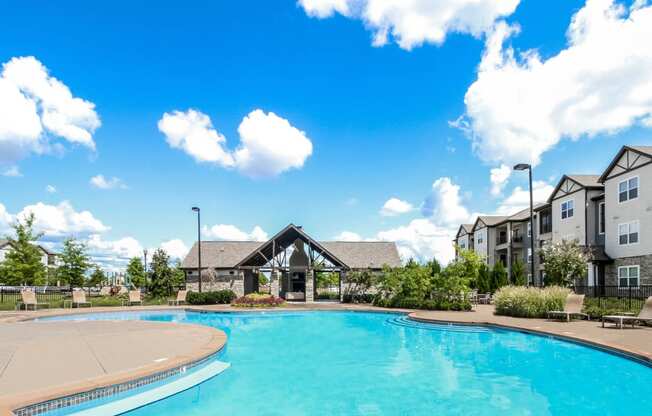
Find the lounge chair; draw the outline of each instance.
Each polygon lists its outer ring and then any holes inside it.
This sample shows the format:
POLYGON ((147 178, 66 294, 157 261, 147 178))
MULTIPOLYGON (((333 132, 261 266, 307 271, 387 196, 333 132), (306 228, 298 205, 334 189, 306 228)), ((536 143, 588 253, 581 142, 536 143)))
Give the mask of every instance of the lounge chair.
POLYGON ((140 289, 136 290, 130 290, 128 293, 128 300, 123 301, 123 306, 125 305, 129 306, 136 305, 142 305, 141 293, 140 289))
POLYGON ((567 296, 564 307, 564 311, 549 311, 547 314, 548 318, 559 317, 564 317, 567 322, 569 322, 573 316, 583 316, 590 320, 590 317, 586 314, 582 312, 583 303, 585 295, 579 295, 571 293, 567 296))
POLYGON ((621 330, 623 327, 625 322, 631 322, 633 328, 636 322, 643 322, 652 323, 652 296, 647 298, 647 299, 638 315, 634 316, 634 315, 629 316, 625 315, 607 315, 602 317, 602 327, 605 328, 605 322, 608 321, 614 322, 621 330))
POLYGON ((105 286, 100 289, 99 296, 111 296, 111 294, 112 288, 109 286, 105 286))
POLYGON ((78 307, 85 306, 92 307, 92 306, 91 302, 87 301, 86 298, 86 294, 84 290, 73 290, 72 295, 72 300, 71 307, 78 307))
POLYGON ((117 294, 117 295, 121 295, 129 293, 128 292, 128 290, 126 286, 119 286, 119 288, 117 294))
POLYGON ((179 290, 177 294, 177 298, 173 300, 169 300, 168 303, 170 305, 175 305, 177 306, 181 304, 185 304, 186 302, 187 290, 179 290))
POLYGON ((21 306, 25 306, 25 310, 28 310, 30 306, 35 310, 42 306, 45 306, 49 308, 49 303, 39 302, 37 300, 35 292, 29 289, 22 289, 21 294, 22 302, 17 302, 16 309, 20 309, 21 306))

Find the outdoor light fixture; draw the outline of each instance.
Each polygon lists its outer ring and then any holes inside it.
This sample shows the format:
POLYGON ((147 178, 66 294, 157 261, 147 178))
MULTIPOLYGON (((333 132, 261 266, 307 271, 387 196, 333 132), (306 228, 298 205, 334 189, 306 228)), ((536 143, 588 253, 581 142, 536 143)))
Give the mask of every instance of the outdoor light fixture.
MULTIPOLYGON (((535 276, 534 260, 535 256, 534 249, 534 232, 533 209, 533 200, 532 177, 532 168, 530 164, 522 163, 518 163, 513 168, 514 170, 521 171, 528 170, 529 178, 530 209, 530 252, 531 250, 530 268, 532 281, 534 282, 535 276)), ((529 287, 529 278, 527 284, 529 287)))
POLYGON ((197 212, 197 228, 198 262, 198 269, 197 267, 198 275, 198 290, 201 294, 202 290, 201 267, 201 237, 200 232, 201 228, 200 217, 200 208, 196 206, 192 207, 192 211, 197 212))

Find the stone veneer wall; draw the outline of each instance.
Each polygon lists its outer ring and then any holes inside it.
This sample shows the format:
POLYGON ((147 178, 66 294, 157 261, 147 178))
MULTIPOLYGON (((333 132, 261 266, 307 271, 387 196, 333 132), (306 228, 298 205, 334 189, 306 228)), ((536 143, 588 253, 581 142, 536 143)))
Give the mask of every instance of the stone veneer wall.
MULTIPOLYGON (((235 270, 233 275, 228 270, 227 272, 221 271, 213 273, 209 276, 204 275, 202 282, 202 291, 206 292, 207 291, 231 290, 239 297, 244 295, 244 272, 235 270)), ((197 292, 199 286, 198 282, 187 282, 186 286, 188 290, 197 292)))
POLYGON ((639 285, 652 285, 652 254, 648 255, 614 259, 614 263, 606 266, 605 271, 605 282, 607 286, 618 286, 618 267, 622 266, 639 265, 640 267, 639 274, 640 272, 639 281, 639 285))

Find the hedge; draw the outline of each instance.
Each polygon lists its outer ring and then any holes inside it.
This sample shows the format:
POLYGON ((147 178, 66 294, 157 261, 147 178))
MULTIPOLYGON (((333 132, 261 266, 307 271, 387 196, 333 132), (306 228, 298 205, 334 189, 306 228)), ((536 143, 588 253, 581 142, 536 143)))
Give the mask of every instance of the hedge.
POLYGON ((417 309, 432 310, 440 310, 467 311, 472 309, 471 302, 467 299, 462 298, 456 299, 439 298, 437 299, 427 299, 423 300, 418 298, 407 297, 403 298, 399 297, 395 297, 390 299, 383 299, 379 297, 374 299, 374 305, 379 307, 392 308, 417 309))
POLYGON ((194 305, 224 304, 230 304, 237 296, 233 291, 228 289, 226 290, 213 291, 203 292, 189 292, 187 295, 187 303, 194 305))

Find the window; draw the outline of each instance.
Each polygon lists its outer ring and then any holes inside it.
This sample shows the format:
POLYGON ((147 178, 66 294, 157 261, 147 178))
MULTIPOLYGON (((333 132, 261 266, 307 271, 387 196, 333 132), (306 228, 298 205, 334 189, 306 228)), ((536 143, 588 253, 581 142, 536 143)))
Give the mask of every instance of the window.
POLYGON ((483 233, 482 231, 478 231, 476 239, 478 244, 482 244, 483 242, 483 233))
POLYGON ((527 236, 530 237, 531 235, 531 222, 528 222, 527 225, 527 236))
POLYGON ((466 247, 466 245, 463 241, 460 245, 461 250, 462 249, 465 249, 466 247))
POLYGON ((602 202, 599 205, 599 234, 604 234, 605 232, 605 204, 606 203, 602 202))
POLYGON ((527 252, 528 254, 527 261, 528 263, 532 263, 532 249, 530 248, 529 247, 527 252))
POLYGON ((619 241, 619 245, 624 245, 635 244, 639 242, 639 221, 635 221, 629 223, 619 224, 618 229, 619 241))
POLYGON ((619 182, 619 203, 625 202, 629 200, 634 199, 638 197, 639 179, 637 176, 632 178, 619 182))
POLYGON ((639 265, 633 266, 622 266, 618 268, 618 282, 620 287, 639 287, 639 265))
POLYGON ((561 205, 561 219, 565 219, 573 217, 574 213, 574 203, 573 199, 565 202, 564 201, 561 205))
POLYGON ((543 211, 541 214, 540 227, 540 234, 543 234, 548 233, 552 231, 552 218, 551 213, 548 209, 547 211, 543 211))

